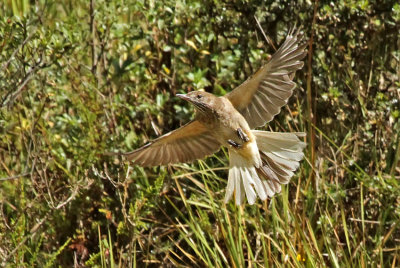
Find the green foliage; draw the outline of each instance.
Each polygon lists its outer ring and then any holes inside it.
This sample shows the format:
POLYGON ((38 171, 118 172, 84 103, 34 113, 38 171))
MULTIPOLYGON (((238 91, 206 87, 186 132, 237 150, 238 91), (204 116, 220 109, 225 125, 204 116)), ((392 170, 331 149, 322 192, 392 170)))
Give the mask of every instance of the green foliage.
POLYGON ((23 1, 4 1, 0 10, 0 266, 41 267, 82 265, 99 267, 184 266, 257 266, 261 267, 314 266, 395 266, 399 264, 400 216, 399 182, 400 144, 399 102, 400 86, 400 5, 395 1, 323 1, 316 3, 308 1, 123 1, 23 1), (108 152, 133 150, 151 139, 178 127, 191 119, 193 108, 177 98, 174 94, 200 89, 222 95, 241 83, 267 61, 275 47, 267 43, 253 16, 259 19, 262 27, 275 46, 281 44, 289 28, 301 24, 305 35, 312 43, 311 60, 306 59, 305 68, 296 74, 297 88, 288 105, 267 128, 276 131, 306 131, 308 135, 307 157, 297 174, 279 195, 263 203, 242 207, 223 203, 227 174, 227 155, 224 149, 207 159, 194 163, 144 169, 121 161, 118 157, 109 156, 108 152))

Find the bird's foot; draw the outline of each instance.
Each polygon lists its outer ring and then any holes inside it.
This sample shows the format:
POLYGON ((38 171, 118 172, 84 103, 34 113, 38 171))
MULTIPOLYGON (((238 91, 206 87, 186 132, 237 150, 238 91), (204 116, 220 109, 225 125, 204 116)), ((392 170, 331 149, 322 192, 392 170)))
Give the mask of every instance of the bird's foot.
POLYGON ((239 138, 245 142, 248 142, 249 140, 248 135, 247 137, 247 133, 246 135, 241 128, 239 128, 235 131, 237 131, 237 134, 239 138))
POLYGON ((230 139, 226 142, 232 146, 237 149, 241 148, 242 145, 241 145, 230 139))

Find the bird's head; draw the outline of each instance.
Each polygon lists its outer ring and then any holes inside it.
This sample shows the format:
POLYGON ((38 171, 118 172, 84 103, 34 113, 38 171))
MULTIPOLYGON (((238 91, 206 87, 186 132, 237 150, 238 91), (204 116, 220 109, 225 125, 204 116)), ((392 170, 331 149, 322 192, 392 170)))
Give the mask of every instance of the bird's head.
POLYGON ((218 97, 210 93, 202 91, 193 91, 186 94, 177 94, 176 96, 193 104, 197 111, 201 113, 207 114, 213 111, 217 103, 218 97))

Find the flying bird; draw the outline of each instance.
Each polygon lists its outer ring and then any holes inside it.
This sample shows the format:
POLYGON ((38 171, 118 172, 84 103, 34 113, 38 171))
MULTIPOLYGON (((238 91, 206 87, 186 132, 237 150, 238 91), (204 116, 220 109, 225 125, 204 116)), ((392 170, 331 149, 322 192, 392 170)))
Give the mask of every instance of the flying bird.
POLYGON ((298 138, 304 137, 306 133, 285 133, 254 130, 256 127, 260 127, 271 121, 280 111, 282 106, 286 104, 296 85, 293 81, 294 73, 303 67, 303 59, 307 53, 305 49, 307 44, 302 42, 302 37, 299 31, 292 29, 289 33, 281 47, 274 53, 268 62, 242 84, 224 96, 219 97, 203 91, 193 91, 187 94, 177 94, 178 97, 191 103, 195 108, 195 118, 185 125, 154 140, 137 150, 124 154, 128 160, 143 167, 188 162, 203 158, 216 152, 223 146, 227 147, 229 154, 229 172, 225 198, 226 203, 234 196, 235 203, 239 205, 243 203, 246 195, 249 204, 254 204, 258 196, 262 201, 281 191, 281 184, 287 184, 297 168, 304 155, 303 150, 306 144, 298 138))

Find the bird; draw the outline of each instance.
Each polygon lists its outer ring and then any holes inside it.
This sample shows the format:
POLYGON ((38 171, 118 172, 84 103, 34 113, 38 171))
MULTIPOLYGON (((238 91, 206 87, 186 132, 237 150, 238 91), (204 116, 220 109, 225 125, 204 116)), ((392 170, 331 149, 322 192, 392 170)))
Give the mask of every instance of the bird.
POLYGON ((263 66, 243 83, 222 97, 201 90, 175 95, 195 106, 195 116, 193 120, 179 128, 155 139, 144 146, 133 151, 124 154, 127 160, 144 167, 190 162, 212 155, 219 150, 222 146, 227 148, 229 155, 229 170, 224 202, 228 203, 234 196, 235 205, 242 205, 247 200, 250 205, 254 204, 258 197, 263 201, 281 191, 281 185, 289 183, 290 179, 298 168, 304 155, 303 150, 307 144, 300 139, 307 135, 302 132, 291 133, 256 130, 272 120, 274 116, 280 113, 282 107, 286 105, 296 85, 293 81, 295 72, 303 67, 303 59, 307 53, 306 49, 307 43, 303 41, 303 36, 300 31, 293 28, 288 33, 283 43, 263 66))

